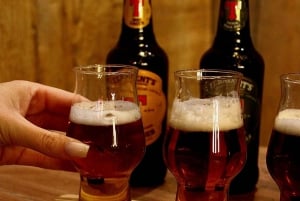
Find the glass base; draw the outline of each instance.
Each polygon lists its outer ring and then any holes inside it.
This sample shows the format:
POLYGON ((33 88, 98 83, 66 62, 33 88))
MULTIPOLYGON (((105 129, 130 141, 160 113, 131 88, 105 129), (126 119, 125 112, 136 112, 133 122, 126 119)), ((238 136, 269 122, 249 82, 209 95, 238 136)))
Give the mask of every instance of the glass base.
POLYGON ((213 190, 195 189, 188 189, 178 184, 177 189, 176 197, 176 201, 227 201, 228 199, 228 192, 225 188, 218 190, 213 190))
POLYGON ((131 200, 130 193, 129 183, 128 178, 99 178, 88 178, 81 176, 80 188, 79 197, 79 201, 129 201, 131 200))

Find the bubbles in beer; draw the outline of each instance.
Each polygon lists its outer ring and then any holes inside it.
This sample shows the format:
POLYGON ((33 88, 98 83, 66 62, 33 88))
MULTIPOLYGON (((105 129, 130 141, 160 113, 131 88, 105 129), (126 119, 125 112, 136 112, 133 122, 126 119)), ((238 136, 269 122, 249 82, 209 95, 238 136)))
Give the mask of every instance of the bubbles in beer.
POLYGON ((110 125, 114 124, 118 125, 133 122, 141 118, 139 107, 134 103, 126 101, 100 101, 88 102, 84 102, 76 103, 71 107, 70 116, 70 121, 80 124, 99 126, 102 125, 110 125))
POLYGON ((226 97, 218 96, 218 97, 203 99, 194 98, 186 101, 180 101, 179 99, 175 99, 173 103, 170 120, 170 125, 175 128, 185 131, 203 131, 207 132, 212 130, 217 129, 224 131, 239 128, 243 125, 240 101, 238 98, 226 97))
POLYGON ((284 110, 279 112, 275 119, 275 123, 274 128, 275 130, 284 134, 300 136, 300 109, 286 109, 284 110))

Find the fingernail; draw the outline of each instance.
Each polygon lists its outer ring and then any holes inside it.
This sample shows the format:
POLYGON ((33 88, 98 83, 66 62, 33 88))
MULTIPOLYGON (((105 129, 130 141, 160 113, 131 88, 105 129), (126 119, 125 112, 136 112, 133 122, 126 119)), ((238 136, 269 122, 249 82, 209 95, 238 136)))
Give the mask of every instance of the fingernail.
POLYGON ((77 142, 73 142, 75 141, 67 143, 66 142, 65 149, 66 153, 70 156, 72 157, 76 157, 85 158, 87 155, 89 149, 89 145, 83 143, 77 142))

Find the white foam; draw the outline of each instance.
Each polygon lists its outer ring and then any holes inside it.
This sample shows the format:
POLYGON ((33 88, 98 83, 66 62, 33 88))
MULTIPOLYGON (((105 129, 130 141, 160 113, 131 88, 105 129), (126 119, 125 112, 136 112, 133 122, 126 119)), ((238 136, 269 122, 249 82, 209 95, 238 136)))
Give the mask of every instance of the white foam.
POLYGON ((139 107, 135 104, 131 102, 125 101, 98 101, 94 102, 83 102, 72 105, 70 113, 70 121, 80 124, 97 126, 101 125, 124 124, 128 123, 133 122, 141 118, 139 107))
POLYGON ((181 101, 177 99, 174 100, 170 120, 169 122, 172 127, 182 130, 192 132, 197 131, 203 131, 208 132, 217 129, 224 131, 239 128, 243 125, 243 121, 242 117, 240 101, 238 98, 224 97, 217 97, 206 99, 190 99, 186 101, 181 101))
POLYGON ((284 110, 279 112, 275 119, 275 122, 274 129, 277 131, 285 134, 294 135, 300 136, 300 109, 286 109, 284 110))

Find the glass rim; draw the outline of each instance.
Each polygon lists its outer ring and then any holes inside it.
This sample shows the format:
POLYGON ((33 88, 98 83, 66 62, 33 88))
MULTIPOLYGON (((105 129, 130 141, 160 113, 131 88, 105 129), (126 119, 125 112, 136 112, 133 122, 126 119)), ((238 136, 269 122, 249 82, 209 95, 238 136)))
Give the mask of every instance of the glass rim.
POLYGON ((178 76, 178 77, 187 78, 194 78, 205 79, 224 78, 240 78, 244 75, 243 74, 237 71, 230 70, 214 69, 207 69, 204 68, 200 69, 186 69, 178 70, 174 72, 175 77, 178 76), (204 75, 206 74, 204 73, 210 73, 208 74, 204 75))
POLYGON ((93 75, 106 74, 106 75, 118 73, 122 72, 123 73, 128 73, 137 72, 138 70, 138 68, 136 66, 123 64, 91 64, 93 65, 89 65, 83 66, 85 65, 79 66, 77 66, 73 68, 73 71, 77 73, 78 72, 82 74, 88 74, 93 75), (113 69, 117 70, 118 69, 122 69, 122 71, 105 71, 105 68, 109 69, 113 69))
POLYGON ((298 73, 294 72, 296 73, 286 73, 281 75, 280 77, 282 80, 291 82, 296 83, 300 83, 300 73, 298 73))

